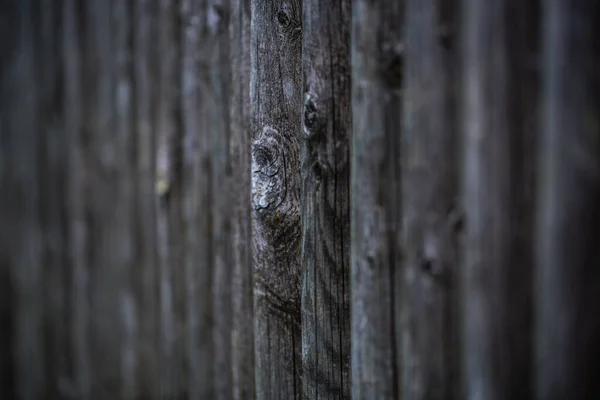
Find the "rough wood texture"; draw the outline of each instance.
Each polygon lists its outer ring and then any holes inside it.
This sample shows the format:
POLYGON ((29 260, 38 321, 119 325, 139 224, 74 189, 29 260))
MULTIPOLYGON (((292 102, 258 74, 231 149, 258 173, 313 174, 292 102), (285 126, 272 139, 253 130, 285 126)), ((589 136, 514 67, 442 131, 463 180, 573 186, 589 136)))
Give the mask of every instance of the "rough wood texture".
POLYGON ((354 399, 399 399, 400 365, 400 334, 401 322, 399 318, 402 256, 401 247, 400 172, 400 135, 401 129, 403 56, 401 39, 404 2, 395 0, 354 0, 352 14, 352 108, 353 122, 351 186, 351 237, 352 339, 352 394, 354 399))
POLYGON ((464 397, 489 399, 532 398, 531 367, 532 343, 533 204, 535 177, 535 118, 538 102, 536 79, 538 3, 500 0, 483 3, 475 0, 463 2, 461 20, 464 25, 464 56, 462 60, 463 116, 463 204, 465 219, 464 255, 460 270, 462 314, 462 361, 464 397))
POLYGON ((303 289, 302 296, 302 340, 303 398, 350 399, 350 269, 349 260, 350 232, 349 172, 349 138, 351 127, 350 60, 350 0, 303 0, 303 89, 304 105, 302 118, 303 136, 302 179, 302 227, 303 231, 302 252, 303 289))
POLYGON ((406 399, 456 399, 457 355, 457 343, 456 277, 458 258, 457 244, 458 204, 458 145, 454 115, 457 84, 454 74, 454 50, 457 46, 453 21, 454 5, 452 1, 427 0, 408 0, 406 4, 404 48, 403 127, 401 140, 403 233, 404 260, 402 318, 405 323, 402 332, 402 383, 401 398, 406 399))
POLYGON ((251 17, 250 0, 232 0, 229 30, 231 44, 230 53, 231 75, 230 125, 232 166, 234 179, 231 183, 232 190, 236 193, 233 206, 234 218, 232 228, 232 251, 234 255, 232 284, 233 330, 232 334, 233 398, 237 400, 255 399, 253 297, 251 207, 249 195, 251 191, 250 112, 250 25, 251 17))
POLYGON ((251 49, 252 71, 250 89, 252 116, 252 196, 253 218, 253 257, 255 272, 255 319, 256 383, 257 397, 263 399, 281 398, 299 399, 301 395, 300 262, 300 173, 299 154, 301 98, 301 23, 302 5, 299 0, 252 0, 251 49))
POLYGON ((542 122, 539 205, 537 268, 537 308, 538 320, 536 340, 537 347, 536 378, 537 399, 594 398, 600 391, 599 359, 600 355, 600 313, 597 297, 600 292, 600 254, 597 249, 600 231, 600 51, 597 24, 600 19, 600 2, 588 0, 569 1, 559 0, 543 1, 545 7, 544 30, 544 113, 542 122))

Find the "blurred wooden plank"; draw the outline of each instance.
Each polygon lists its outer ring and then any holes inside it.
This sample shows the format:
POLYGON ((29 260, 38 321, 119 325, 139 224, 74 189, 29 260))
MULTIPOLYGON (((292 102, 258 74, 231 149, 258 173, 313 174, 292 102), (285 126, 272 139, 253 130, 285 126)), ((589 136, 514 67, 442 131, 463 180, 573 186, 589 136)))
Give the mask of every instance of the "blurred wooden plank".
POLYGON ((132 5, 132 61, 134 106, 132 127, 135 138, 135 206, 134 211, 135 263, 129 277, 138 315, 138 339, 136 344, 135 379, 138 398, 149 399, 158 397, 161 365, 159 363, 159 291, 157 245, 157 224, 155 211, 158 197, 155 192, 156 138, 156 129, 153 115, 157 106, 155 83, 157 74, 155 61, 156 55, 155 38, 160 34, 153 32, 157 19, 157 2, 152 0, 135 0, 132 5))
POLYGON ((44 332, 44 228, 39 207, 44 198, 39 182, 46 177, 39 172, 39 132, 42 128, 40 118, 43 113, 40 106, 43 88, 39 87, 37 63, 43 55, 39 54, 37 1, 26 0, 19 2, 4 2, 1 7, 3 37, 0 42, 2 58, 0 65, 0 176, 0 222, 0 264, 2 280, 3 313, 2 344, 2 371, 7 374, 2 379, 2 388, 11 397, 32 400, 45 397, 47 388, 46 351, 44 332))
POLYGON ((532 340, 533 208, 536 131, 534 122, 538 106, 536 66, 531 63, 537 59, 537 40, 539 13, 539 3, 502 0, 486 2, 467 1, 462 4, 460 20, 464 27, 461 81, 462 86, 463 200, 466 227, 463 258, 460 271, 462 317, 462 361, 464 392, 465 398, 507 399, 532 397, 532 340))
POLYGON ((600 292, 600 254, 597 247, 600 234, 600 51, 597 24, 600 19, 600 2, 588 0, 544 0, 544 42, 543 111, 541 135, 540 188, 538 193, 537 260, 536 285, 537 290, 536 363, 536 399, 595 398, 600 392, 599 356, 600 352, 600 314, 597 297, 600 292))
POLYGON ((251 187, 250 110, 250 38, 251 0, 231 0, 230 33, 231 94, 230 107, 230 140, 232 163, 232 181, 231 186, 235 193, 233 198, 232 247, 233 256, 232 289, 233 327, 232 337, 233 399, 238 400, 255 399, 253 292, 251 207, 250 199, 251 187))
POLYGON ((460 212, 457 208, 458 194, 459 163, 457 151, 459 147, 455 115, 457 94, 455 56, 458 45, 454 21, 456 4, 452 1, 422 0, 408 0, 406 4, 404 47, 403 126, 401 141, 402 179, 403 244, 405 264, 401 292, 403 296, 402 319, 407 322, 402 331, 402 398, 417 399, 457 399, 458 369, 456 279, 458 267, 458 251, 457 226, 460 212))
POLYGON ((401 233, 402 221, 401 209, 400 142, 402 122, 403 28, 404 2, 395 0, 381 1, 353 0, 352 5, 352 98, 353 132, 351 152, 351 229, 352 351, 352 396, 357 399, 371 399, 375 398, 400 399, 401 330, 403 325, 400 319, 402 271, 401 233))

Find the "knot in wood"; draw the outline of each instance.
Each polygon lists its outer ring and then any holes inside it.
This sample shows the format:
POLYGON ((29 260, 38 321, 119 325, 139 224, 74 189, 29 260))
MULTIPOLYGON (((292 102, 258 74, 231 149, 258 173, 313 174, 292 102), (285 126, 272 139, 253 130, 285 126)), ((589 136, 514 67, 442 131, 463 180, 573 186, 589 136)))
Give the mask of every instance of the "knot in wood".
POLYGON ((310 137, 314 135, 316 131, 317 116, 317 105, 315 99, 308 93, 306 93, 304 105, 303 116, 303 130, 306 136, 310 137))
POLYGON ((297 9, 293 5, 286 1, 284 1, 275 15, 276 22, 281 34, 293 38, 297 38, 301 32, 301 27, 300 16, 297 9))
POLYGON ((278 132, 274 129, 269 127, 265 127, 255 140, 252 147, 252 200, 254 208, 261 216, 270 211, 276 212, 275 209, 284 202, 287 194, 287 189, 285 179, 285 154, 279 145, 278 136, 278 132))

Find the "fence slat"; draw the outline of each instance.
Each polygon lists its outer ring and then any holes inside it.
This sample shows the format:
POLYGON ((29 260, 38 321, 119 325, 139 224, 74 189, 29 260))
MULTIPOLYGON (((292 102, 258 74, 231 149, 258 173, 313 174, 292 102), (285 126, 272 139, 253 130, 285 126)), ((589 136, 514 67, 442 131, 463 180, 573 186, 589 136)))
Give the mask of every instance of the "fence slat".
POLYGON ((301 394, 300 241, 300 175, 299 152, 301 96, 301 26, 302 4, 300 0, 252 0, 250 101, 252 112, 252 194, 253 220, 253 258, 255 274, 255 321, 256 381, 257 397, 267 399, 274 398, 299 399, 301 394))
POLYGON ((350 276, 349 253, 350 240, 349 179, 349 139, 351 127, 350 56, 350 0, 341 0, 333 8, 328 0, 303 0, 303 89, 304 103, 302 119, 303 138, 302 149, 302 269, 303 273, 302 306, 302 344, 303 398, 350 399, 350 276))
POLYGON ((403 245, 405 262, 401 292, 403 297, 402 318, 405 322, 402 333, 402 398, 419 399, 451 399, 457 396, 457 325, 456 276, 458 264, 457 232, 461 217, 458 207, 458 144, 455 120, 456 99, 455 52, 457 45, 456 27, 453 23, 455 3, 450 1, 422 0, 407 0, 405 20, 405 67, 403 91, 403 126, 401 142, 402 181, 403 245))
POLYGON ((535 341, 537 352, 535 367, 537 399, 591 398, 600 393, 599 359, 600 351, 600 314, 597 297, 600 292, 600 256, 597 239, 600 235, 600 74, 600 50, 597 32, 597 22, 600 17, 600 4, 595 1, 580 0, 576 1, 549 0, 544 2, 543 115, 541 120, 540 167, 541 180, 538 196, 538 206, 536 283, 537 295, 536 303, 537 321, 535 341))
POLYGON ((491 399, 532 398, 531 373, 532 345, 533 202, 535 175, 535 120, 537 101, 535 65, 530 64, 537 58, 537 4, 533 2, 517 2, 498 0, 484 4, 477 1, 463 1, 461 16, 464 45, 461 78, 463 102, 462 107, 463 208, 465 213, 464 253, 460 271, 462 322, 462 370, 465 397, 491 399))
POLYGON ((400 189, 400 147, 402 99, 403 49, 402 41, 404 1, 378 1, 354 0, 352 14, 352 104, 353 126, 351 169, 351 234, 352 348, 352 394, 355 399, 371 399, 375 398, 400 399, 400 364, 401 353, 400 342, 402 323, 400 319, 402 271, 400 189))

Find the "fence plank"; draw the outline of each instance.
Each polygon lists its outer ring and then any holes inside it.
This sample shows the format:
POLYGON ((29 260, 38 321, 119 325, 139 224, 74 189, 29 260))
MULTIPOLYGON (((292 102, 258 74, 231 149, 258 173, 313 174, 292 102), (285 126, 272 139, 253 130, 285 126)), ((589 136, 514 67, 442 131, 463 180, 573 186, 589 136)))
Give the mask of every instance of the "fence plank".
POLYGON ((250 0, 231 0, 230 33, 230 52, 231 78, 230 124, 232 168, 233 180, 230 187, 236 192, 233 202, 232 251, 234 255, 232 285, 233 328, 232 337, 233 390, 233 399, 238 400, 255 399, 254 368, 254 340, 253 295, 251 206, 249 196, 251 191, 250 130, 250 27, 251 17, 250 0))
POLYGON ((538 3, 498 0, 483 4, 477 1, 463 2, 461 17, 464 28, 464 53, 461 76, 463 92, 463 204, 466 226, 463 262, 460 269, 462 316, 462 357, 464 396, 468 398, 504 399, 509 398, 531 398, 532 321, 533 207, 536 128, 532 123, 537 112, 536 74, 534 62, 537 56, 537 23, 539 16, 538 3))
POLYGON ((456 397, 457 357, 457 336, 456 277, 458 257, 457 240, 458 208, 458 145, 455 122, 456 77, 455 72, 456 27, 453 23, 455 5, 452 1, 422 0, 407 0, 405 20, 405 57, 403 127, 401 140, 403 232, 403 246, 405 257, 402 318, 406 323, 402 331, 402 399, 451 399, 456 397))
POLYGON ((234 256, 233 251, 234 196, 239 188, 233 185, 238 183, 234 174, 234 161, 231 149, 233 139, 229 124, 231 77, 229 54, 230 45, 229 36, 229 26, 231 11, 228 0, 211 0, 206 9, 208 26, 207 45, 209 54, 207 95, 204 99, 207 109, 209 118, 206 122, 210 132, 210 149, 212 161, 211 175, 212 237, 212 246, 214 254, 211 266, 214 270, 214 288, 215 300, 213 313, 215 322, 214 339, 216 355, 215 360, 215 390, 217 399, 229 400, 233 397, 232 340, 233 305, 232 298, 232 284, 234 256))
POLYGON ((351 170, 351 243, 352 337, 352 392, 355 399, 389 398, 399 399, 400 362, 400 336, 401 322, 399 318, 402 256, 401 247, 400 164, 401 100, 403 61, 402 28, 404 1, 378 1, 354 0, 352 15, 352 98, 353 128, 351 170))
POLYGON ((156 78, 156 67, 153 42, 156 35, 152 32, 157 16, 157 3, 151 0, 136 0, 133 4, 132 17, 133 30, 132 55, 134 108, 133 113, 133 126, 135 138, 135 174, 136 178, 134 211, 135 215, 134 233, 135 237, 135 266, 129 278, 133 291, 139 321, 135 363, 136 373, 136 389, 138 398, 150 399, 159 392, 159 333, 158 329, 159 307, 159 294, 157 247, 157 231, 156 216, 157 198, 155 190, 156 139, 156 130, 153 123, 153 113, 156 107, 154 82, 156 78))
POLYGON ((182 362, 177 363, 176 342, 181 340, 183 325, 181 319, 176 318, 174 300, 176 293, 186 299, 187 287, 176 288, 172 271, 174 264, 178 266, 177 270, 181 272, 183 263, 175 245, 180 244, 183 239, 179 228, 175 223, 179 218, 180 196, 178 182, 181 177, 181 151, 178 121, 180 104, 177 89, 180 85, 178 63, 180 44, 177 15, 179 11, 174 0, 157 0, 157 21, 158 33, 154 60, 156 71, 156 91, 154 95, 156 142, 156 192, 159 197, 156 204, 157 226, 157 246, 159 290, 159 330, 160 356, 159 361, 163 371, 159 378, 159 393, 161 398, 180 396, 186 388, 181 387, 186 384, 181 377, 182 362))
POLYGON ((250 87, 252 114, 252 193, 253 215, 253 256, 255 272, 256 380, 258 398, 265 399, 278 398, 299 399, 301 395, 300 260, 300 171, 299 156, 301 93, 301 24, 302 3, 298 0, 252 0, 251 51, 252 73, 250 87))
POLYGON ((0 249, 3 298, 3 322, 8 322, 3 327, 3 370, 10 375, 3 377, 3 389, 15 397, 26 399, 44 398, 46 394, 47 376, 47 356, 44 333, 44 268, 44 227, 39 208, 44 200, 38 183, 46 176, 38 170, 40 141, 38 130, 43 129, 39 117, 44 115, 40 105, 46 85, 39 87, 37 64, 41 55, 47 51, 38 40, 39 21, 36 17, 35 9, 38 5, 34 0, 2 5, 3 25, 6 24, 6 38, 0 42, 2 54, 0 82, 0 184, 2 188, 0 199, 0 249))
POLYGON ((303 0, 303 80, 304 104, 302 124, 304 137, 302 165, 302 262, 303 280, 302 303, 302 340, 303 398, 350 399, 350 275, 349 256, 350 234, 349 185, 349 135, 351 127, 350 66, 350 1, 342 0, 333 7, 328 0, 303 0))
POLYGON ((600 291, 600 259, 597 247, 600 224, 600 126, 599 121, 600 99, 600 50, 596 25, 600 17, 600 4, 595 1, 544 0, 544 61, 543 94, 544 112, 542 117, 539 205, 536 282, 537 286, 536 367, 537 399, 591 398, 600 393, 600 377, 598 372, 600 324, 597 295, 600 291))

